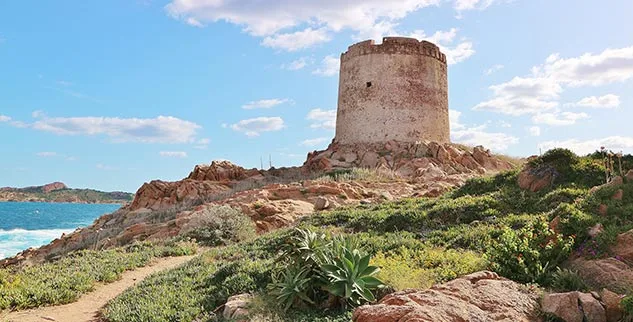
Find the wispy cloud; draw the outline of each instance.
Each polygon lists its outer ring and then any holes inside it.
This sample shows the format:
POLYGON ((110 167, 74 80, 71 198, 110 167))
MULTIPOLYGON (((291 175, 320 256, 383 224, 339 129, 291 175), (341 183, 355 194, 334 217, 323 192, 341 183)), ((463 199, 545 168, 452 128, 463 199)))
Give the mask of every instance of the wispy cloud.
POLYGON ((312 59, 308 57, 301 57, 287 64, 283 64, 281 67, 283 69, 294 71, 303 69, 307 66, 312 63, 312 59))
POLYGON ((58 135, 66 135, 105 136, 114 142, 165 143, 169 144, 178 143, 194 143, 197 130, 202 127, 198 124, 169 116, 159 116, 155 118, 129 118, 107 117, 48 117, 41 113, 33 113, 38 119, 32 123, 18 122, 10 122, 14 126, 52 133, 58 135))
POLYGON ((323 137, 319 137, 321 138, 308 139, 301 142, 300 145, 304 146, 311 147, 317 146, 327 142, 331 140, 331 138, 323 137))
POLYGON ((333 109, 334 110, 323 110, 318 108, 316 109, 312 109, 307 115, 306 119, 312 121, 311 128, 321 128, 331 130, 335 129, 336 125, 336 119, 337 111, 333 109))
POLYGON ((608 94, 603 96, 597 97, 599 96, 592 96, 583 98, 579 101, 571 104, 576 106, 583 107, 594 108, 607 109, 616 108, 620 106, 620 97, 616 95, 612 94, 608 94))
POLYGON ((268 132, 279 131, 285 127, 284 120, 280 117, 257 117, 259 118, 254 118, 242 120, 230 126, 234 131, 241 132, 250 137, 254 137, 258 136, 263 132, 268 132))
POLYGON ((292 100, 285 98, 281 99, 277 98, 272 98, 274 99, 264 99, 256 101, 252 101, 242 106, 243 109, 266 109, 274 107, 283 104, 292 102, 292 100))
POLYGON ((471 126, 467 126, 461 122, 461 112, 456 110, 449 110, 449 115, 451 130, 451 140, 454 142, 474 146, 479 144, 496 151, 506 151, 510 146, 518 143, 519 139, 506 133, 498 132, 488 132, 486 125, 471 126))
POLYGON ((187 158, 188 156, 186 152, 180 151, 160 151, 159 154, 161 157, 176 158, 187 158))
POLYGON ((54 157, 58 155, 56 152, 39 152, 35 154, 40 157, 54 157))
POLYGON ((332 55, 327 55, 322 61, 320 67, 313 71, 313 74, 328 77, 333 76, 338 74, 340 67, 340 59, 335 57, 332 55))
POLYGON ((505 67, 505 66, 501 64, 497 64, 493 66, 485 71, 486 76, 487 75, 491 75, 496 72, 499 71, 505 67))
POLYGON ((262 42, 264 46, 272 48, 285 50, 291 52, 311 47, 317 44, 328 42, 331 38, 325 28, 315 29, 307 28, 303 30, 290 33, 286 33, 278 34, 266 37, 262 42))

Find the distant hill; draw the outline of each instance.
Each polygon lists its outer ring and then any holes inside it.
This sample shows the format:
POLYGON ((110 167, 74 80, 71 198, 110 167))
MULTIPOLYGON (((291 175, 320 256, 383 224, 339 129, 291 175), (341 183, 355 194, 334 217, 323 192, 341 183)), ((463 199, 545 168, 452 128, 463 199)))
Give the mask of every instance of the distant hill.
POLYGON ((58 202, 81 203, 126 203, 132 201, 134 194, 123 192, 105 192, 89 189, 72 189, 68 187, 63 183, 59 182, 55 182, 46 185, 21 188, 5 187, 0 189, 0 202, 12 201, 19 202, 58 202))

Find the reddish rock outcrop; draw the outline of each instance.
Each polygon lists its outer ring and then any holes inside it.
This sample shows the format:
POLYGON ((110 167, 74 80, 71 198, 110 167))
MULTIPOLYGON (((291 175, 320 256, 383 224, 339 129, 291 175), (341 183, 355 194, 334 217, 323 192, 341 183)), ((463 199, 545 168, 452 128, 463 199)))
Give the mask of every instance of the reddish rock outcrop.
POLYGON ((501 278, 495 273, 484 271, 465 276, 441 285, 437 285, 426 291, 419 291, 411 290, 399 292, 388 295, 375 305, 366 305, 355 310, 352 321, 359 322, 389 322, 422 321, 435 322, 472 321, 506 321, 510 322, 533 321, 538 320, 539 309, 538 294, 530 291, 524 286, 509 280, 501 278))
POLYGON ((542 303, 542 311, 556 316, 567 322, 581 322, 585 321, 600 322, 607 322, 605 309, 601 303, 591 294, 578 292, 569 292, 563 293, 547 294, 543 296, 542 303))
POLYGON ((592 286, 599 289, 604 288, 620 292, 625 292, 633 287, 633 267, 628 263, 633 263, 633 230, 620 234, 617 238, 617 242, 610 250, 614 257, 593 260, 589 260, 584 258, 575 258, 570 263, 573 268, 592 286))
POLYGON ((65 189, 69 188, 63 183, 61 182, 55 182, 53 183, 47 184, 43 186, 42 187, 42 192, 45 193, 49 193, 53 191, 65 189))
POLYGON ((205 181, 226 182, 243 180, 252 177, 262 174, 259 170, 255 169, 247 170, 228 161, 214 161, 209 165, 197 165, 187 178, 188 179, 199 181, 205 181))
POLYGON ((528 190, 534 192, 539 191, 547 187, 551 186, 559 175, 556 169, 549 165, 541 165, 536 167, 528 166, 523 169, 518 176, 518 184, 521 189, 528 190))

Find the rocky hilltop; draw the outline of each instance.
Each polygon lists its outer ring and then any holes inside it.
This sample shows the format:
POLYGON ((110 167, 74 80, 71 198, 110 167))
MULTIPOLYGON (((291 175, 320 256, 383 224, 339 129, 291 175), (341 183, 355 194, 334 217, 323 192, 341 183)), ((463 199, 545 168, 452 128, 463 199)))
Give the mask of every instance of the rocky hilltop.
POLYGON ((71 189, 61 182, 54 182, 41 186, 36 186, 21 188, 16 188, 8 187, 0 188, 0 202, 54 202, 77 203, 126 203, 132 201, 133 194, 122 192, 105 192, 89 189, 71 189))
POLYGON ((0 262, 1 267, 16 263, 30 263, 65 254, 72 251, 89 247, 105 248, 125 245, 136 240, 150 240, 178 236, 188 224, 205 215, 210 209, 219 205, 227 205, 240 210, 251 218, 260 233, 291 225, 298 219, 323 209, 334 209, 341 206, 373 203, 409 197, 436 197, 456 186, 463 185, 467 179, 510 169, 515 166, 507 160, 496 156, 482 147, 469 148, 464 146, 432 142, 406 143, 390 141, 384 144, 346 145, 331 144, 326 150, 311 152, 303 166, 268 170, 246 169, 226 161, 213 162, 209 165, 199 165, 184 179, 174 182, 156 180, 145 184, 137 191, 132 202, 116 212, 101 217, 92 225, 64 236, 39 249, 28 249, 14 258, 0 262))

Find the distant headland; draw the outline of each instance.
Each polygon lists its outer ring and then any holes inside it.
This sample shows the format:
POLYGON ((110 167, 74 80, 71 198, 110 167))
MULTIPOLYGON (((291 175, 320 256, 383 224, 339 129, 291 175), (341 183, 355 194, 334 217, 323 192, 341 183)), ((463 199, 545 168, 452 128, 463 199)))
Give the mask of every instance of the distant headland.
POLYGON ((126 203, 132 201, 134 194, 123 192, 105 192, 89 189, 72 189, 61 182, 55 182, 44 185, 21 188, 5 187, 0 189, 0 202, 48 202, 71 203, 126 203))

